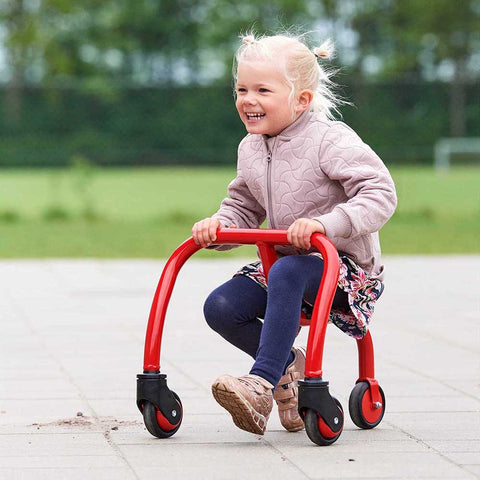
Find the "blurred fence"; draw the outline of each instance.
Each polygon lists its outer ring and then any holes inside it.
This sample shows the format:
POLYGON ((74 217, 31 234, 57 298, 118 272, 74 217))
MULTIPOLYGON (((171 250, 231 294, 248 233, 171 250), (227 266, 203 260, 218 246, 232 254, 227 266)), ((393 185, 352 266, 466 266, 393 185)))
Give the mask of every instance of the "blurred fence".
MULTIPOLYGON (((105 166, 187 164, 235 164, 237 146, 245 132, 234 107, 231 89, 223 86, 167 88, 116 88, 103 95, 78 88, 24 88, 14 116, 5 89, 0 90, 0 167, 35 167, 68 165, 73 157, 80 154, 97 164, 105 166)), ((343 86, 344 96, 355 105, 342 108, 344 121, 354 128, 364 140, 374 148, 387 164, 402 163, 431 163, 433 155, 433 147, 438 137, 449 137, 449 85, 442 83, 386 83, 380 84, 352 83, 343 86)), ((480 83, 466 86, 466 136, 477 136, 480 131, 480 83)))

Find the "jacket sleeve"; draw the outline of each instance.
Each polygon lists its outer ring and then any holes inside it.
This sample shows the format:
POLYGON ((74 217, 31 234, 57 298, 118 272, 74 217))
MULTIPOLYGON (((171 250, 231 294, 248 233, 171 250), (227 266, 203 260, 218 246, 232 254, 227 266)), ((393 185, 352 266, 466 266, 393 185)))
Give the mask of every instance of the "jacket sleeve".
POLYGON ((266 217, 265 210, 257 201, 251 193, 245 181, 240 172, 238 172, 237 177, 228 185, 228 196, 222 202, 218 211, 212 216, 218 219, 224 226, 231 226, 232 224, 239 228, 257 228, 262 224, 266 217))
POLYGON ((344 124, 338 123, 325 134, 320 151, 320 165, 325 174, 333 181, 338 181, 344 190, 347 200, 337 205, 328 213, 315 218, 324 226, 328 238, 336 237, 353 238, 378 231, 394 213, 397 202, 396 192, 393 180, 387 168, 373 150, 360 139, 356 133, 344 124))

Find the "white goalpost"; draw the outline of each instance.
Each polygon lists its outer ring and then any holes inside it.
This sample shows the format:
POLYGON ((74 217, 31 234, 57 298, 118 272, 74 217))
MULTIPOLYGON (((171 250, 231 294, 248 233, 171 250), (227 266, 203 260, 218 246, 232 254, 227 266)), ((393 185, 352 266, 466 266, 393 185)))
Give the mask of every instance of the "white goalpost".
POLYGON ((435 170, 447 173, 450 168, 452 155, 457 154, 478 154, 478 158, 480 159, 480 138, 470 137, 463 138, 441 138, 435 143, 434 150, 434 166, 435 170))

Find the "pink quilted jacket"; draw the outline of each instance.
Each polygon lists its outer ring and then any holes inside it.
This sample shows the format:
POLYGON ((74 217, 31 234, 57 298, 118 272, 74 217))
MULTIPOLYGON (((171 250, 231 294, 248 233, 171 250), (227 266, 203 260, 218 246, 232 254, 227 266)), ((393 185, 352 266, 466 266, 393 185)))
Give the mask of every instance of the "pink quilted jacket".
MULTIPOLYGON (((247 135, 239 145, 238 154, 237 176, 228 187, 228 197, 223 200, 219 210, 214 216, 226 226, 233 224, 240 228, 258 228, 267 217, 269 228, 286 229, 297 219, 302 217, 315 219, 322 223, 327 235, 341 253, 348 255, 371 276, 382 279, 384 267, 381 263, 378 231, 392 215, 396 206, 396 194, 393 181, 385 165, 369 146, 364 143, 355 132, 342 122, 326 120, 323 116, 310 112, 305 112, 291 125, 275 137, 268 137, 260 135, 247 135)), ((291 247, 277 247, 280 254, 298 253, 291 247)))

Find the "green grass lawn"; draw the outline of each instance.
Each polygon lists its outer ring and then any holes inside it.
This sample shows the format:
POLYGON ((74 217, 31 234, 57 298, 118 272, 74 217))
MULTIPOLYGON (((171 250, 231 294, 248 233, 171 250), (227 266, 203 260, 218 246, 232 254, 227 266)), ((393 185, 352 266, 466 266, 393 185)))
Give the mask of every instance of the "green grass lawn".
MULTIPOLYGON (((96 257, 111 258, 134 257, 168 257, 177 245, 190 235, 191 225, 197 220, 213 213, 224 196, 229 182, 235 175, 234 168, 177 168, 100 169, 86 172, 75 170, 0 170, 0 258, 62 257, 96 257)), ((384 253, 480 253, 480 169, 457 167, 447 175, 441 175, 428 168, 393 168, 392 174, 396 183, 399 201, 397 212, 380 233, 384 253)), ((199 252, 199 256, 254 255, 253 247, 243 247, 230 252, 199 252)))

